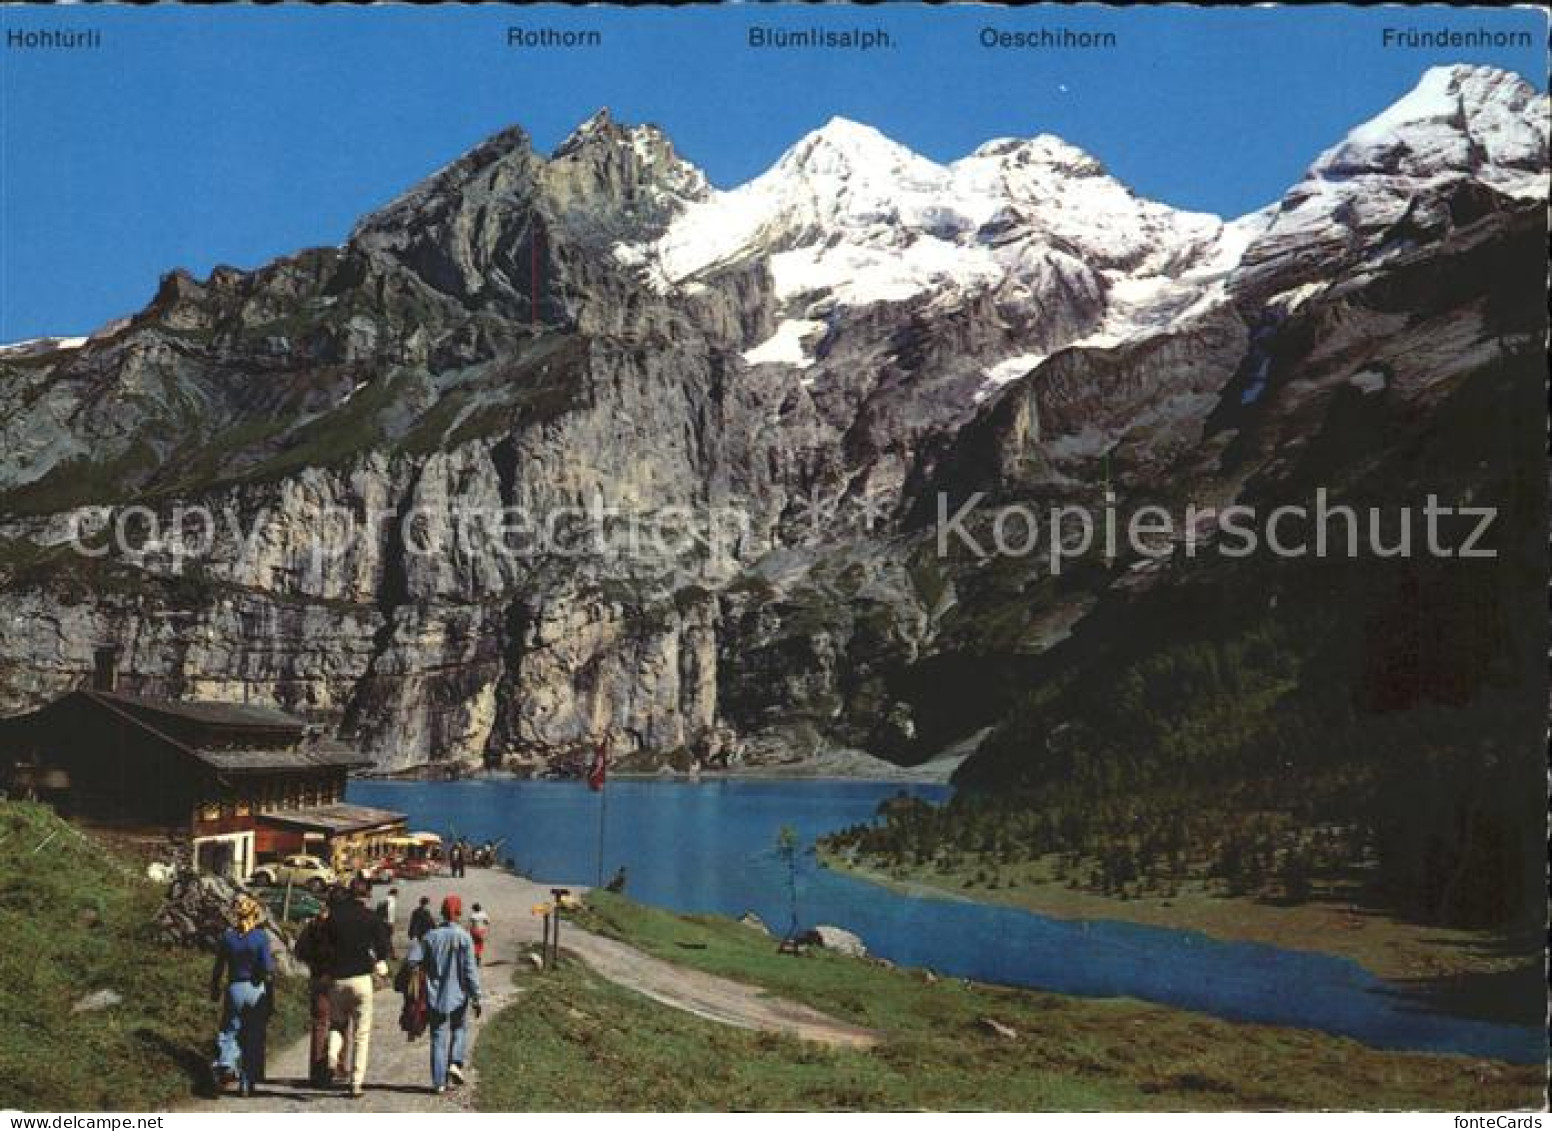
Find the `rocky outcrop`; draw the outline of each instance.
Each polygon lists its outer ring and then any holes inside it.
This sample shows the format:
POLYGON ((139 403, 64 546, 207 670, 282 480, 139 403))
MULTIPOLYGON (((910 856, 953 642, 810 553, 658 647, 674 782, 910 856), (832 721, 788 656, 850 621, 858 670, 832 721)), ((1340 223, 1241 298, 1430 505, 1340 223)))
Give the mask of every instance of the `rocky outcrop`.
MULTIPOLYGON (((243 891, 237 884, 222 877, 182 871, 171 882, 149 928, 159 942, 169 945, 214 952, 224 931, 236 925, 235 903, 243 891)), ((277 971, 283 976, 294 977, 304 972, 303 966, 293 953, 288 936, 269 908, 265 906, 260 925, 268 936, 277 971)))

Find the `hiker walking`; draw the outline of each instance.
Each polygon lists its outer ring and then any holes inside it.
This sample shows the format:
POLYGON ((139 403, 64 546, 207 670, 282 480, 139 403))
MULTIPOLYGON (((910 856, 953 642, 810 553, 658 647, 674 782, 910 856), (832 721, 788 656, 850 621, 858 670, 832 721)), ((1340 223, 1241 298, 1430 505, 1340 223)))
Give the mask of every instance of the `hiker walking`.
POLYGON ((263 927, 264 910, 252 896, 242 895, 235 902, 234 909, 237 925, 224 931, 219 941, 211 977, 210 1000, 223 1002, 222 1020, 217 1038, 217 1055, 211 1069, 217 1088, 224 1088, 236 1081, 243 1096, 251 1096, 254 1084, 264 1079, 267 1027, 272 1004, 275 964, 267 931, 263 927))
POLYGON ((419 901, 411 916, 407 932, 409 938, 412 942, 421 938, 435 926, 435 920, 429 907, 430 897, 422 896, 419 901))
POLYGON ((364 905, 371 886, 361 879, 351 882, 350 897, 334 907, 323 929, 331 952, 329 971, 332 981, 330 1005, 335 1025, 345 1022, 351 1029, 349 1094, 355 1099, 363 1095, 369 1055, 373 1017, 374 973, 386 973, 385 957, 390 945, 388 925, 364 905))
POLYGON ((384 958, 392 959, 396 957, 393 941, 393 934, 396 924, 399 889, 395 886, 389 888, 386 896, 379 900, 375 908, 375 913, 388 925, 389 933, 389 952, 384 958))
POLYGON ((482 965, 485 948, 491 926, 491 922, 489 914, 483 910, 480 904, 476 902, 472 906, 469 918, 469 932, 473 941, 476 965, 482 965))
POLYGON ((429 1020, 432 1087, 436 1094, 443 1094, 449 1085, 458 1086, 464 1082, 463 1066, 468 1046, 468 1015, 481 1016, 481 990, 472 937, 458 922, 462 912, 460 896, 448 895, 441 904, 442 923, 412 945, 408 959, 410 966, 424 973, 427 1011, 429 1020))
POLYGON ((331 906, 348 898, 348 893, 341 887, 330 891, 318 914, 304 925, 294 946, 294 953, 309 969, 308 992, 310 1028, 309 1063, 309 1081, 315 1087, 327 1086, 332 1080, 330 1047, 332 978, 330 974, 332 959, 325 927, 329 919, 331 906))

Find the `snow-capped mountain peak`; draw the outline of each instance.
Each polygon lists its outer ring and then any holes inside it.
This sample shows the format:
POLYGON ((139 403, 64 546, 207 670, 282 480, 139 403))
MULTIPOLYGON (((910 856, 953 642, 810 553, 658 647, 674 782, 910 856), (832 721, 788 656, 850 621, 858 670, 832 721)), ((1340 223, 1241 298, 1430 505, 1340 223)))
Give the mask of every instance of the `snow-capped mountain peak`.
POLYGON ((944 166, 914 152, 871 127, 838 117, 796 142, 766 173, 731 191, 715 193, 681 213, 650 254, 622 248, 622 261, 657 263, 663 285, 681 285, 733 263, 768 256, 779 298, 856 305, 900 301, 947 287, 978 289, 1049 268, 1041 248, 1051 245, 1070 256, 1074 249, 1094 268, 1154 269, 1196 257, 1223 227, 1217 217, 1183 213, 1135 197, 1087 153, 1049 134, 988 142, 963 159, 944 166))
POLYGON ((579 124, 551 154, 551 162, 580 158, 592 150, 617 150, 626 155, 630 165, 629 180, 668 207, 677 207, 682 201, 700 198, 709 192, 709 184, 702 170, 680 157, 666 133, 653 124, 624 125, 616 121, 608 108, 604 107, 579 124))
POLYGON ((951 164, 927 159, 868 125, 837 117, 801 139, 755 180, 728 191, 710 191, 678 213, 658 240, 617 248, 620 262, 641 268, 662 289, 711 285, 725 268, 763 261, 773 283, 778 324, 767 342, 748 342, 751 363, 792 365, 810 371, 806 380, 823 381, 824 327, 845 309, 904 303, 947 311, 988 298, 1008 324, 1007 356, 1025 361, 1073 345, 1107 346, 1158 332, 1219 308, 1232 284, 1285 271, 1291 255, 1317 274, 1327 259, 1384 238, 1419 192, 1470 177, 1509 195, 1546 194, 1547 99, 1517 75, 1488 67, 1454 66, 1429 69, 1413 90, 1326 151, 1280 202, 1230 223, 1215 215, 1183 211, 1141 197, 1110 174, 1096 157, 1050 133, 991 139, 951 164))
POLYGON ((605 106, 596 111, 576 127, 560 145, 556 147, 555 154, 560 155, 574 149, 592 139, 606 134, 612 129, 616 128, 612 114, 609 108, 605 106))
POLYGON ((946 169, 891 140, 873 128, 837 118, 799 140, 765 173, 734 190, 714 193, 681 214, 653 251, 667 283, 679 283, 723 265, 758 255, 777 255, 806 247, 900 247, 916 231, 931 228, 949 177, 946 169))
POLYGON ((1548 138, 1548 100, 1518 75, 1491 67, 1455 65, 1431 67, 1411 91, 1376 116, 1352 129, 1341 143, 1321 155, 1311 168, 1311 176, 1330 179, 1378 173, 1414 177, 1429 177, 1468 170, 1492 178, 1545 167, 1548 138))
POLYGON ((1031 138, 999 138, 984 143, 976 148, 964 161, 968 162, 995 159, 1010 167, 1040 166, 1063 171, 1072 176, 1105 176, 1105 169, 1099 161, 1087 152, 1054 135, 1042 133, 1031 138))
POLYGON ((1549 100, 1518 75, 1491 67, 1455 65, 1429 68, 1413 89, 1385 110, 1349 131, 1342 141, 1319 156, 1302 179, 1283 196, 1268 227, 1246 250, 1242 268, 1251 275, 1287 277, 1288 264, 1297 260, 1311 277, 1329 269, 1331 256, 1365 254, 1369 246, 1405 248, 1405 240, 1387 242, 1387 235, 1423 198, 1436 198, 1467 179, 1510 197, 1544 200, 1547 196, 1549 100))
POLYGON ((897 172, 929 177, 941 168, 888 137, 873 127, 841 117, 833 117, 823 126, 807 134, 781 156, 772 171, 792 176, 875 176, 897 172))

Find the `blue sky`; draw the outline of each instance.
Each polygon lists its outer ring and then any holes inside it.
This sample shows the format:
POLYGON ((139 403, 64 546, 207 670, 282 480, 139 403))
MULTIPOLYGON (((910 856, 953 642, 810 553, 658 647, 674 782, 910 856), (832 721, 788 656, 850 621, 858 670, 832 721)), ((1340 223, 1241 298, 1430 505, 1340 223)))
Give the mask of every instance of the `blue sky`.
POLYGON ((27 8, 0 6, 0 29, 100 28, 105 45, 93 52, 0 49, 0 341, 87 331, 148 301, 162 272, 180 265, 202 275, 218 263, 249 267, 302 247, 340 242, 356 219, 506 124, 521 123, 548 149, 602 104, 624 121, 656 121, 721 186, 757 175, 797 138, 837 114, 866 122, 933 159, 952 160, 990 137, 1053 132, 1093 153, 1137 192, 1175 205, 1237 215, 1277 198, 1319 151, 1408 90, 1430 64, 1479 61, 1517 70, 1545 90, 1545 49, 1382 50, 1381 28, 1526 30, 1544 44, 1546 18, 1533 9, 1226 9, 768 8, 626 10, 554 8, 27 8), (747 25, 887 27, 897 46, 872 52, 756 51, 743 46, 747 25), (1042 27, 1115 31, 1113 50, 992 51, 976 42, 988 25, 1008 30, 1042 27), (601 29, 605 46, 587 51, 507 49, 504 31, 512 26, 601 29))

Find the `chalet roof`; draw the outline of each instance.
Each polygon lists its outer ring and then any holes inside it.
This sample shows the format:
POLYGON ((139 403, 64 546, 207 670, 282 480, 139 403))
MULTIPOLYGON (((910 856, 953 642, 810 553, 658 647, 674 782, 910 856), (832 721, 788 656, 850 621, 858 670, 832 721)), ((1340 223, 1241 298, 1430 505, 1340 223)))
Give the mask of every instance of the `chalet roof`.
POLYGON ((359 831, 381 826, 407 822, 407 816, 403 813, 344 803, 339 803, 295 810, 261 813, 261 820, 267 823, 320 831, 333 835, 359 831))
MULTIPOLYGON (((313 770, 323 768, 356 768, 371 765, 371 759, 340 743, 305 737, 305 723, 276 709, 242 704, 159 700, 93 690, 83 690, 76 693, 218 772, 223 777, 247 774, 313 770), (191 720, 203 725, 241 728, 258 737, 273 737, 276 730, 285 730, 288 740, 243 749, 198 747, 159 726, 159 715, 171 720, 191 720)), ((55 708, 67 700, 58 700, 55 708)))
POLYGON ((194 749, 196 757, 224 774, 232 774, 297 771, 334 767, 352 768, 370 765, 371 759, 364 757, 360 752, 338 744, 308 744, 294 749, 194 749))
POLYGON ((260 705, 214 701, 190 701, 152 698, 95 690, 85 690, 84 694, 94 699, 104 700, 135 712, 143 711, 205 725, 227 728, 301 730, 305 728, 303 721, 277 708, 260 705))

